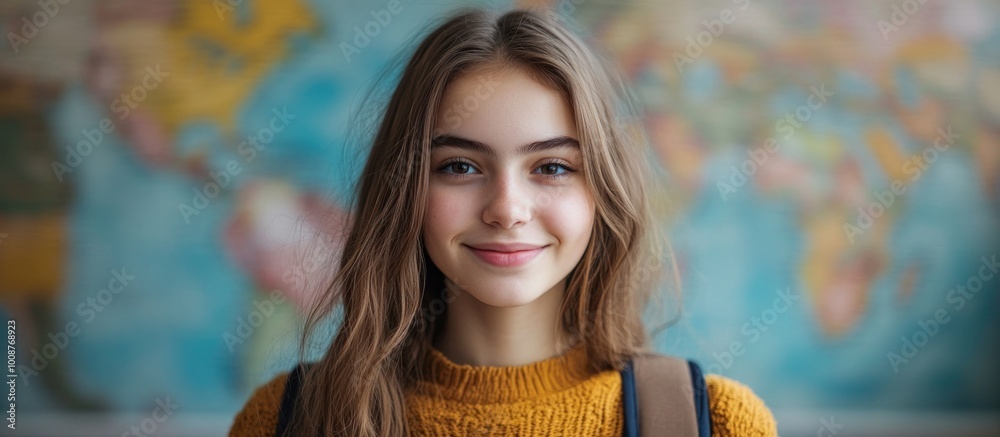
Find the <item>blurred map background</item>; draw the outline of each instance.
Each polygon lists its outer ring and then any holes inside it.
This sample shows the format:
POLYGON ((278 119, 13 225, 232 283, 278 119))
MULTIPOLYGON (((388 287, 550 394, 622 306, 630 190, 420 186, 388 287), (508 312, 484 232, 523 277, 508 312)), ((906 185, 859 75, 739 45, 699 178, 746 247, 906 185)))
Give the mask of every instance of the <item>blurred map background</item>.
MULTIPOLYGON (((645 110, 645 127, 670 181, 661 217, 673 240, 684 283, 685 317, 656 340, 659 351, 696 358, 706 368, 749 384, 773 409, 786 436, 836 430, 841 435, 881 435, 879 425, 905 423, 919 431, 956 418, 948 425, 997 429, 1000 401, 997 255, 1000 248, 1000 9, 998 1, 794 1, 790 0, 566 1, 478 2, 493 7, 548 6, 568 17, 627 74, 645 110)), ((295 333, 325 259, 302 264, 307 243, 332 234, 347 213, 340 200, 350 191, 362 161, 345 144, 360 92, 402 46, 415 40, 428 22, 466 3, 413 1, 191 0, 164 1, 6 0, 0 6, 0 24, 6 37, 0 63, 0 313, 16 323, 18 426, 57 426, 67 417, 118 417, 100 426, 121 433, 167 398, 180 406, 171 426, 221 434, 252 388, 293 364, 295 333)))

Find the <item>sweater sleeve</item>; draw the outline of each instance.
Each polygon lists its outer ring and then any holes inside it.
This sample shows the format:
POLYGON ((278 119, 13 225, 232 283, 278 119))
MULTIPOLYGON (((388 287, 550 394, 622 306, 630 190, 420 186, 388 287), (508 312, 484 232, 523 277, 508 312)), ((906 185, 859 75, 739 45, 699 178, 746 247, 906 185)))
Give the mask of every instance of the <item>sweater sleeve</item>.
POLYGON ((771 412, 762 400, 748 387, 734 380, 717 375, 711 374, 705 376, 708 394, 713 437, 778 437, 777 424, 771 412))
POLYGON ((274 434, 278 421, 278 416, 288 372, 284 372, 275 377, 270 381, 256 389, 235 418, 227 436, 231 437, 270 437, 274 434))

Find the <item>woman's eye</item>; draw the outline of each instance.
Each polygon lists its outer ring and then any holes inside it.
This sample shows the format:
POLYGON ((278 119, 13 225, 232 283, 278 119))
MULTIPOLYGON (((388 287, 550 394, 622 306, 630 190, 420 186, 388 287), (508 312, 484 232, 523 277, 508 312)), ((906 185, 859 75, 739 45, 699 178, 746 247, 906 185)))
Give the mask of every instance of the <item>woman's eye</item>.
MULTIPOLYGON (((475 167, 469 162, 462 160, 450 160, 442 164, 437 170, 442 173, 457 176, 467 176, 473 174, 475 167)), ((553 178, 559 178, 567 176, 577 170, 560 162, 549 162, 542 164, 536 168, 537 172, 546 177, 553 178)))
POLYGON ((572 171, 573 170, 566 166, 558 163, 546 163, 539 167, 541 169, 542 173, 548 176, 559 176, 572 171), (558 173, 560 169, 564 169, 565 173, 558 173))
POLYGON ((471 164, 467 162, 461 161, 452 161, 444 163, 440 169, 441 170, 452 170, 454 174, 461 175, 466 175, 473 168, 471 164))

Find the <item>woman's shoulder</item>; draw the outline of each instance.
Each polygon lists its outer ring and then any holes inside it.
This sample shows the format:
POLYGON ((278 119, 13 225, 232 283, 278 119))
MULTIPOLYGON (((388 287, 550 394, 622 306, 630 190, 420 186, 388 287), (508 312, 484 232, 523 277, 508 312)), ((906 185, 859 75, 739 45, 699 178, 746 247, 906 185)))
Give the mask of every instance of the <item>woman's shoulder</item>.
MULTIPOLYGON (((766 437, 777 436, 777 425, 772 413, 763 401, 747 386, 737 381, 715 374, 706 374, 705 379, 708 395, 713 437, 766 437)), ((276 429, 283 394, 289 372, 283 372, 256 388, 236 416, 228 434, 231 437, 271 437, 276 429)))
POLYGON ((289 372, 284 372, 279 374, 266 383, 256 388, 242 408, 236 416, 228 434, 231 437, 272 437, 277 426, 279 412, 286 382, 289 372))
POLYGON ((737 381, 715 374, 706 374, 705 381, 707 386, 713 437, 727 437, 731 436, 750 437, 764 437, 777 436, 777 425, 772 413, 762 400, 747 386, 737 381))

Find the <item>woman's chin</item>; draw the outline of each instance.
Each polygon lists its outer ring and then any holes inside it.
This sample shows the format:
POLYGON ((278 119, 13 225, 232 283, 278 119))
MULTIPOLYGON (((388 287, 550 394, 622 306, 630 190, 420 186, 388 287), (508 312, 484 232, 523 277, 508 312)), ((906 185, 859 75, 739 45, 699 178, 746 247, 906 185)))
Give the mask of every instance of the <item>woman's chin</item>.
POLYGON ((526 292, 523 290, 494 290, 483 292, 471 291, 470 294, 481 304, 493 307, 502 308, 510 308, 523 306, 531 303, 537 300, 544 293, 540 292, 526 292))

